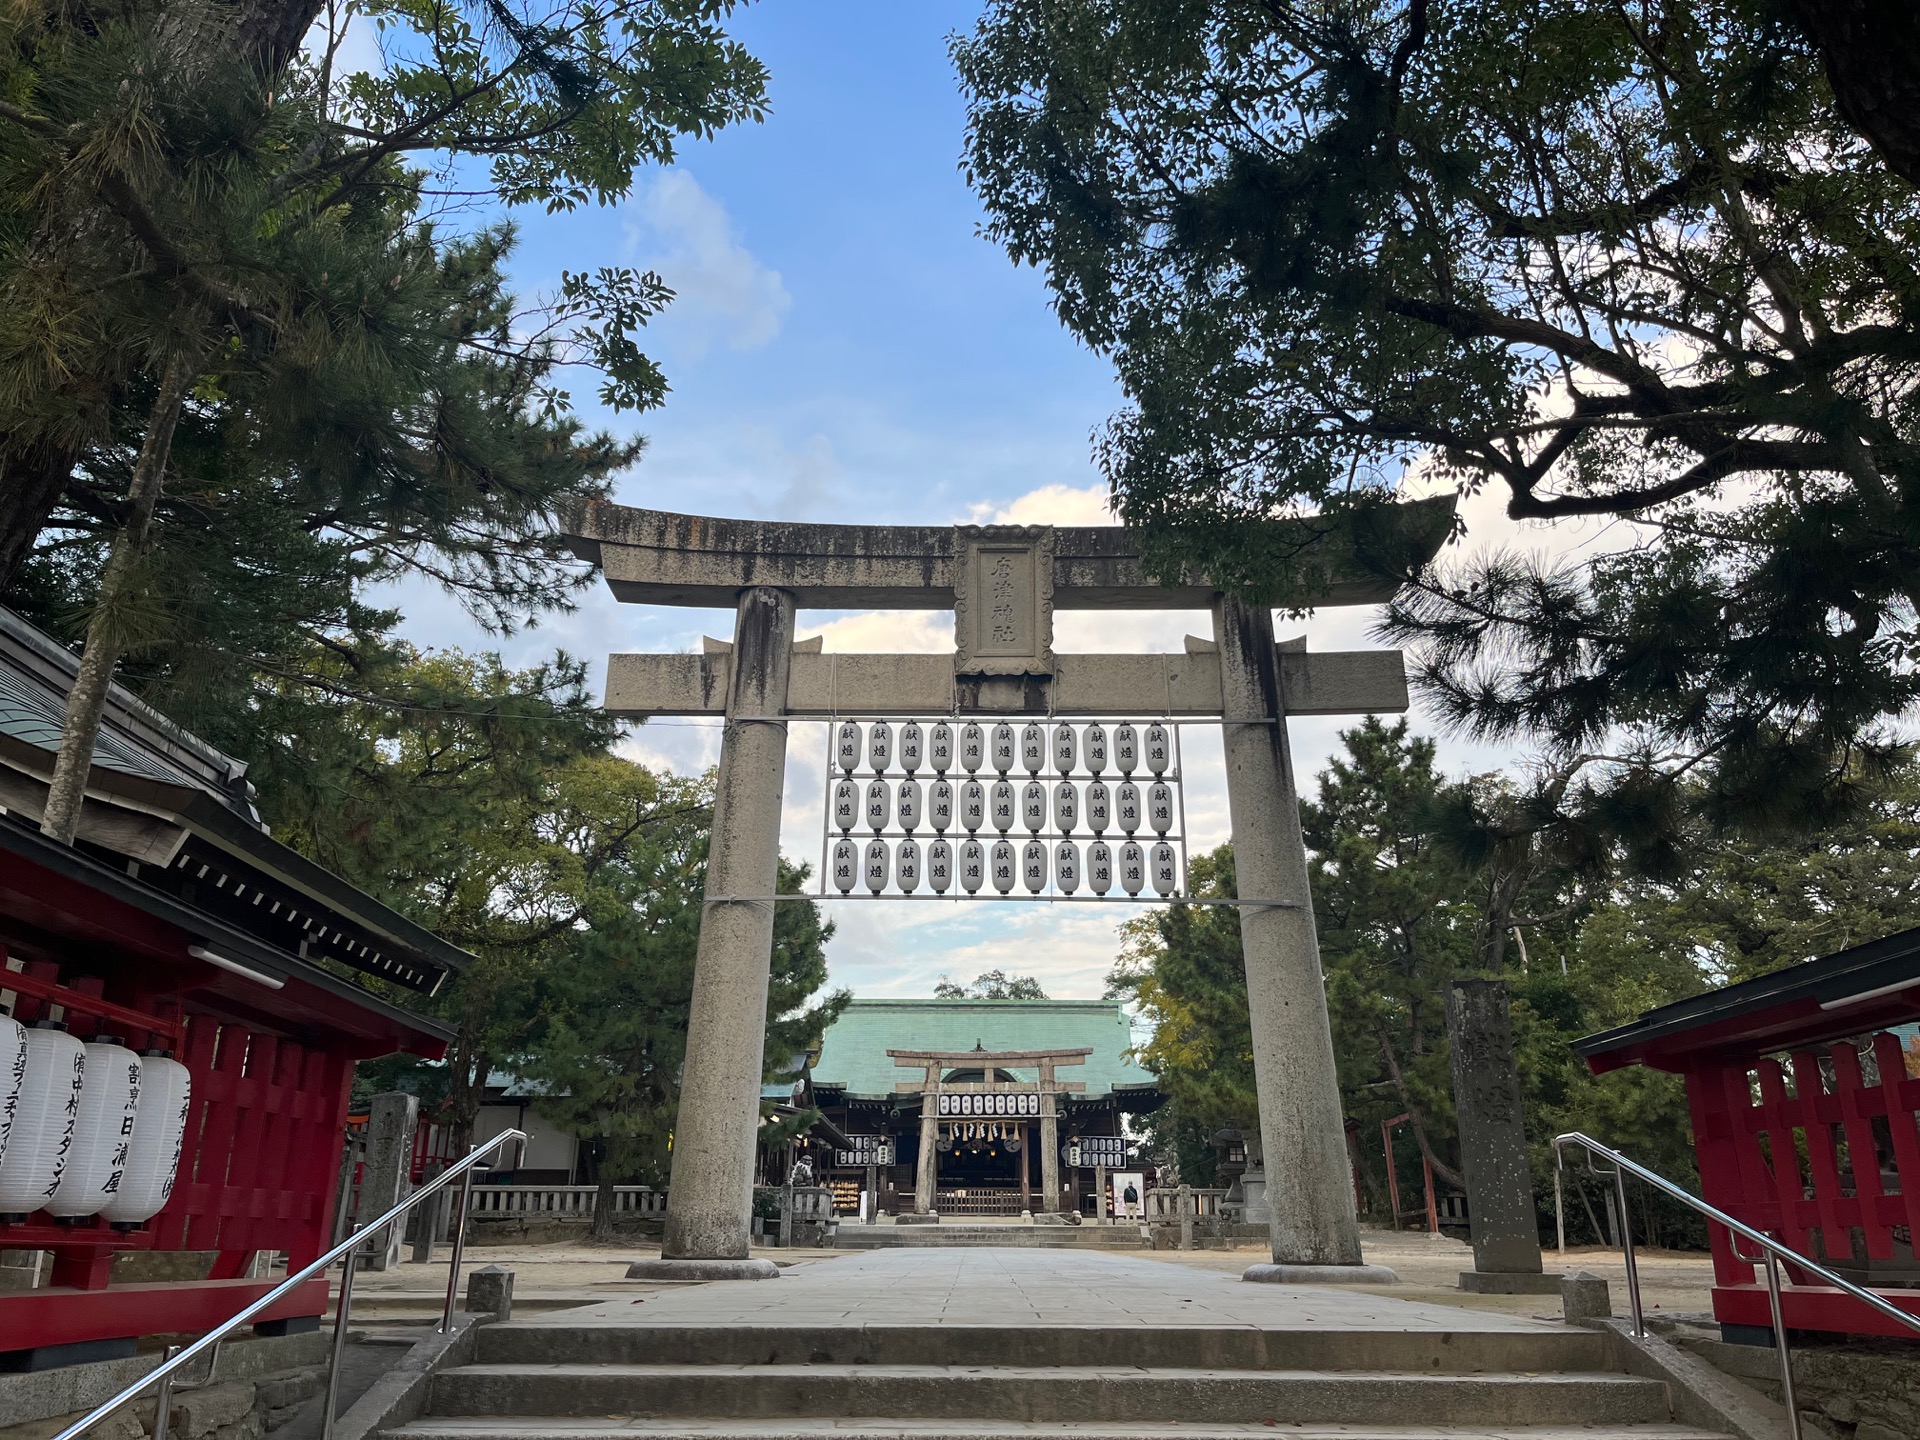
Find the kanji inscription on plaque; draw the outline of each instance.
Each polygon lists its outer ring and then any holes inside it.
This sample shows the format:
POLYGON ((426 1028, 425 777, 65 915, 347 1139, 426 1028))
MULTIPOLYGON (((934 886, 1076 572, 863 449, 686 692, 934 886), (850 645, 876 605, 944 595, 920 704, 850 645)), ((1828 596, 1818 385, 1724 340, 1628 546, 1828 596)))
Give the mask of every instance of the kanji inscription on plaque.
POLYGON ((998 526, 980 527, 957 527, 955 568, 956 673, 962 675, 1049 675, 1053 673, 1052 630, 1053 533, 1051 527, 998 526))

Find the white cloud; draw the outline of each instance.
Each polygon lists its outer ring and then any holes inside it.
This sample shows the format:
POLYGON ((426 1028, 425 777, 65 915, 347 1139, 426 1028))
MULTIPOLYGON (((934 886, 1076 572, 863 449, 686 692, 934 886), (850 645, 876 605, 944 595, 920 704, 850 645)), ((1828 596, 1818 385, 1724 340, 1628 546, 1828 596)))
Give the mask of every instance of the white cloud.
POLYGON ((967 521, 974 524, 998 524, 1080 526, 1102 526, 1118 523, 1110 507, 1110 493, 1104 483, 1077 488, 1056 482, 1022 494, 1007 504, 997 506, 990 501, 972 506, 967 521))
POLYGON ((655 326, 685 360, 698 361, 718 345, 740 352, 761 348, 776 339, 792 302, 779 273, 759 261, 741 242, 723 204, 703 189, 688 171, 669 168, 644 187, 628 206, 628 248, 639 264, 658 271, 677 297, 655 326))

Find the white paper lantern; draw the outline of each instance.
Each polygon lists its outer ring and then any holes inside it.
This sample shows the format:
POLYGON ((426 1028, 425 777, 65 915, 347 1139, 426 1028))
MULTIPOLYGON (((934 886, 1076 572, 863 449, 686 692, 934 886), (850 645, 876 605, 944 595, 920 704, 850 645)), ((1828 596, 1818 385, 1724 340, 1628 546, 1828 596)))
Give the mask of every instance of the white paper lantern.
POLYGON ((986 857, 985 847, 977 840, 969 839, 962 844, 960 852, 959 875, 962 888, 968 894, 977 893, 985 883, 986 857))
POLYGON ((869 764, 875 773, 883 773, 887 770, 892 754, 892 728, 886 721, 878 721, 870 727, 868 739, 868 752, 869 764))
POLYGON ((987 809, 986 789, 982 782, 970 778, 962 787, 960 804, 961 827, 969 833, 977 832, 985 826, 987 809))
POLYGON ((1017 801, 1013 785, 1010 781, 1003 779, 994 784, 991 793, 991 818, 994 828, 1003 834, 1010 830, 1015 822, 1017 807, 1017 801))
POLYGON ((1147 728, 1143 745, 1145 761, 1148 769, 1157 776, 1165 774, 1171 763, 1171 744, 1167 728, 1159 723, 1154 723, 1147 728))
POLYGON ((1022 856, 1022 879, 1028 891, 1037 894, 1044 890, 1047 884, 1049 864, 1046 844, 1034 838, 1024 844, 1022 856))
POLYGON ((868 828, 876 832, 885 829, 889 816, 890 809, 888 788, 884 780, 874 779, 867 784, 865 811, 868 828))
POLYGON ((868 843, 865 853, 864 876, 866 885, 872 893, 878 894, 886 889, 890 874, 890 859, 889 848, 884 840, 876 838, 868 843))
POLYGON ((1037 774, 1045 767, 1048 750, 1047 739, 1043 729, 1038 723, 1028 723, 1021 731, 1021 762, 1029 774, 1037 774))
POLYGON ((1017 864, 1017 859, 1014 846, 1003 838, 992 846, 990 865, 992 883, 995 890, 1002 894, 1010 893, 1015 883, 1017 864))
POLYGON ((904 832, 911 833, 920 822, 922 793, 921 785, 917 780, 907 779, 900 782, 897 788, 897 815, 900 827, 904 832))
POLYGON ((1105 782, 1096 780, 1086 787, 1086 814, 1088 826, 1095 835, 1103 834, 1111 822, 1111 794, 1105 782))
POLYGON ((43 1022, 28 1030, 25 1068, 6 1154, 0 1157, 0 1216, 27 1216, 43 1207, 53 1194, 70 1161, 86 1063, 85 1048, 77 1038, 43 1022))
POLYGON ((1064 894, 1072 894, 1078 887, 1080 879, 1080 865, 1078 848, 1072 841, 1062 840, 1055 846, 1054 865, 1055 885, 1064 894))
POLYGON ((861 728, 856 722, 846 721, 839 725, 836 732, 836 762, 843 772, 850 774, 857 769, 861 751, 861 728))
POLYGON ((850 893, 856 884, 860 866, 859 846, 851 839, 843 838, 835 843, 832 853, 832 873, 834 886, 842 894, 850 893))
POLYGON ((951 767, 954 759, 954 738, 952 727, 945 722, 938 722, 929 731, 927 747, 929 767, 937 774, 945 775, 951 767))
POLYGON ((1157 781, 1149 787, 1147 798, 1147 809, 1150 826, 1157 834, 1166 835, 1174 824, 1175 807, 1171 787, 1164 782, 1157 781))
POLYGON ((922 729, 917 721, 908 721, 901 727, 898 750, 901 769, 910 777, 920 768, 924 760, 924 737, 922 729))
POLYGON ((934 782, 929 790, 928 811, 927 819, 930 827, 937 834, 943 834, 952 826, 954 815, 954 791, 952 783, 943 778, 934 782))
POLYGON ((1113 857, 1110 847, 1103 841, 1095 841, 1087 849, 1087 876, 1089 887, 1096 895, 1106 895, 1111 888, 1113 880, 1113 857))
POLYGON ((1108 737, 1105 728, 1097 722, 1086 727, 1083 739, 1083 750, 1086 769, 1097 777, 1105 768, 1108 762, 1108 737))
POLYGON ((164 1054, 150 1053, 141 1058, 140 1097, 124 1179, 99 1214, 114 1225, 129 1226, 145 1222, 165 1207, 174 1187, 181 1159, 191 1095, 191 1076, 185 1065, 164 1054))
POLYGON ((1048 812, 1048 794, 1044 784, 1036 780, 1031 780, 1023 786, 1021 802, 1023 823, 1030 832, 1037 833, 1046 827, 1048 812))
POLYGON ((1146 856, 1141 846, 1136 842, 1130 840, 1122 845, 1118 858, 1119 877, 1122 889, 1130 896, 1139 894, 1146 884, 1146 856))
POLYGON ((124 1184, 141 1091, 141 1058, 116 1040, 100 1039, 86 1044, 83 1085, 70 1158, 57 1188, 43 1208, 56 1217, 87 1217, 100 1211, 124 1184))
POLYGON ((971 774, 979 771, 986 759, 986 745, 984 733, 978 724, 969 722, 962 728, 959 745, 959 751, 962 768, 971 774))
POLYGON ((1130 776, 1138 767, 1138 744, 1135 728, 1129 723, 1123 723, 1115 728, 1113 745, 1115 766, 1123 776, 1130 776))
POLYGON ((911 893, 918 888, 920 877, 920 850, 917 842, 909 837, 900 842, 897 853, 896 872, 898 887, 903 893, 911 893))
POLYGON ((1052 756, 1054 767, 1062 775, 1070 774, 1076 766, 1078 749, 1076 735, 1072 726, 1064 722, 1057 725, 1053 733, 1052 756))
POLYGON ((1141 822, 1141 798, 1138 786, 1129 780, 1117 787, 1115 795, 1115 817, 1117 825, 1124 833, 1131 835, 1139 829, 1141 822))
POLYGON ((28 1033, 26 1027, 10 1017, 0 1016, 0 1156, 4 1156, 18 1103, 20 1088, 26 1072, 28 1043, 28 1033))
POLYGON ((1072 831, 1078 821, 1078 792, 1073 782, 1062 780, 1055 785, 1053 795, 1053 817, 1055 828, 1063 835, 1072 831))
POLYGON ((1171 895, 1177 886, 1178 876, 1177 858, 1173 846, 1163 841, 1152 846, 1151 857, 1152 884, 1157 893, 1162 896, 1171 895))
POLYGON ((993 727, 991 746, 991 756, 993 769, 1003 775, 1012 769, 1015 761, 1017 750, 1014 732, 1010 724, 1003 722, 993 727))
POLYGON ((945 894, 950 888, 953 878, 953 850, 948 840, 940 839, 932 843, 927 849, 926 864, 927 879, 931 890, 937 894, 945 894))
POLYGON ((843 833, 850 831, 858 823, 861 807, 859 789, 856 782, 848 778, 842 778, 834 785, 832 808, 834 824, 843 833))

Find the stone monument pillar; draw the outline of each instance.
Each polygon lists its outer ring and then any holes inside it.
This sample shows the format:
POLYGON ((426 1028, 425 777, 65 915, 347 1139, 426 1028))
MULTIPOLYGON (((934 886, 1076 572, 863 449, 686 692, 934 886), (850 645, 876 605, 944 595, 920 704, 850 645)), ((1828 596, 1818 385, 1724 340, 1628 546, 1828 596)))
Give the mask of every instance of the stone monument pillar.
MULTIPOLYGON (((662 1255, 664 1261, 742 1261, 747 1259, 774 912, 787 737, 785 720, 796 612, 795 596, 784 590, 756 586, 740 592, 686 1049, 662 1255)), ((777 1267, 763 1260, 751 1267, 764 1277, 778 1275, 777 1267)))
MULTIPOLYGON (((417 1096, 395 1092, 375 1095, 370 1102, 357 1218, 363 1224, 393 1207, 411 1192, 411 1167, 418 1110, 417 1096)), ((369 1235, 359 1264, 364 1270, 385 1271, 398 1263, 400 1244, 399 1225, 389 1225, 384 1231, 369 1235)))
POLYGON ((1561 1276, 1544 1274, 1525 1134, 1520 1086, 1513 1054, 1508 992, 1503 982, 1490 980, 1452 981, 1446 993, 1446 1014, 1463 1173, 1466 1183, 1475 1269, 1460 1275, 1460 1289, 1482 1293, 1559 1294, 1561 1276))
POLYGON ((1276 900, 1283 905, 1240 910, 1255 1075, 1269 1203, 1272 1265, 1251 1267, 1245 1278, 1277 1281, 1322 1278, 1312 1267, 1340 1266, 1351 1279, 1391 1279, 1363 1265, 1344 1141, 1343 1119, 1293 779, 1271 610, 1222 595, 1213 608, 1222 684, 1223 740, 1238 896, 1244 899, 1276 900))

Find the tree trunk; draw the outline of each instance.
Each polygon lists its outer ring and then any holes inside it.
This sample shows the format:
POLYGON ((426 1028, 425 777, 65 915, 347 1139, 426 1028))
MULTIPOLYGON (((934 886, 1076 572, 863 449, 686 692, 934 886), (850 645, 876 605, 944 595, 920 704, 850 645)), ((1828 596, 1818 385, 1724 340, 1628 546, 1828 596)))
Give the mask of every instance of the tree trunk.
POLYGON ((1867 140, 1896 173, 1920 186, 1920 7, 1911 0, 1792 0, 1791 10, 1800 27, 1820 53, 1840 115, 1867 140))
POLYGON ((179 350, 169 359, 150 416, 129 489, 127 519, 115 540, 100 584, 79 669, 68 698, 59 751, 41 826, 43 834, 70 846, 79 824, 90 765, 114 670, 125 644, 118 612, 132 592, 138 566, 146 549, 155 508, 162 492, 172 438, 187 394, 199 372, 198 351, 179 350))
POLYGON ((1383 1025, 1376 1031, 1393 1087, 1408 1116, 1419 1150, 1437 1177, 1461 1190, 1467 1188, 1460 1172, 1445 1163, 1435 1154, 1426 1130, 1423 1117, 1417 1105, 1412 1101, 1394 1050, 1386 1030, 1383 1025))
POLYGON ((611 1147, 605 1147, 599 1169, 593 1214, 589 1234, 589 1240, 611 1240, 614 1234, 614 1183, 613 1166, 609 1163, 611 1147))
POLYGON ((0 465, 0 598, 8 594, 71 477, 78 456, 65 447, 42 441, 0 465))

